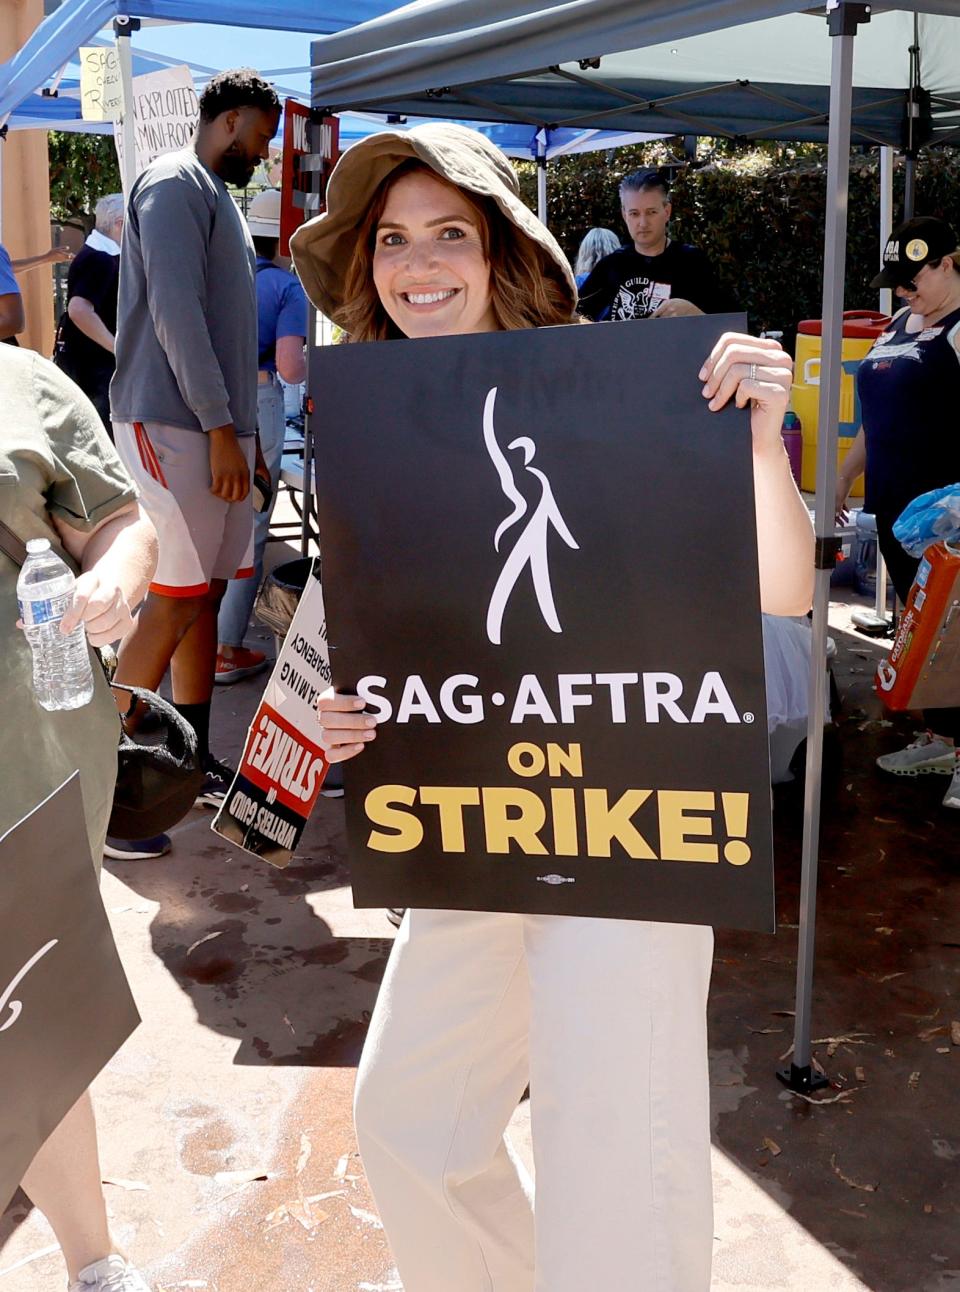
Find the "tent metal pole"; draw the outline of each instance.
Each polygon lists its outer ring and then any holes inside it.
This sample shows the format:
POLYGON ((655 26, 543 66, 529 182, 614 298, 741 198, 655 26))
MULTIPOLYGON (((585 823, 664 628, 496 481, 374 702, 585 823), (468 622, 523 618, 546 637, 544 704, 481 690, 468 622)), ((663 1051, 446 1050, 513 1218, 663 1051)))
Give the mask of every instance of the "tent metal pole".
POLYGON ((313 420, 315 413, 315 404, 311 394, 312 354, 317 342, 317 312, 313 305, 308 305, 306 351, 308 358, 308 370, 307 395, 304 412, 303 477, 303 489, 301 497, 301 529, 300 544, 301 556, 309 557, 312 532, 312 519, 314 511, 314 443, 313 420))
POLYGON ((537 195, 538 217, 545 226, 548 222, 547 199, 547 164, 545 131, 540 130, 536 137, 537 155, 536 159, 537 169, 537 195))
MULTIPOLYGON (((315 534, 319 545, 319 512, 314 493, 317 472, 316 455, 316 438, 314 420, 317 414, 317 402, 314 397, 313 374, 314 369, 313 356, 321 329, 317 310, 311 305, 308 309, 306 346, 307 354, 307 383, 304 410, 303 478, 301 502, 301 556, 309 556, 311 540, 315 534), (312 525, 316 514, 317 526, 312 525)), ((309 151, 308 156, 311 162, 318 163, 309 167, 309 191, 306 215, 311 218, 325 209, 325 187, 326 175, 320 162, 325 155, 321 141, 324 116, 313 107, 308 129, 309 151)))
MULTIPOLYGON (((862 631, 872 636, 886 634, 891 626, 886 614, 887 588, 887 571, 883 556, 877 546, 876 564, 875 604, 872 610, 861 608, 854 609, 851 616, 853 624, 862 631)), ((880 149, 880 214, 879 267, 883 269, 883 258, 886 244, 893 227, 893 172, 895 152, 892 146, 885 146, 880 149)), ((893 298, 891 289, 882 289, 879 294, 878 308, 882 314, 892 314, 893 298)))
POLYGON ((874 613, 875 619, 883 622, 886 631, 890 630, 891 621, 887 615, 887 568, 878 544, 876 555, 876 568, 875 601, 874 613))
POLYGON ((909 50, 910 60, 910 82, 907 109, 907 143, 905 154, 904 220, 912 218, 915 212, 916 178, 916 167, 918 143, 916 136, 916 130, 919 111, 918 94, 921 82, 919 28, 919 15, 915 13, 913 17, 913 42, 909 50))
MULTIPOLYGON (((880 149, 880 233, 879 268, 883 269, 883 256, 887 241, 893 228, 893 174, 895 154, 893 147, 885 146, 880 149)), ((878 307, 881 313, 888 315, 892 313, 893 300, 891 288, 880 290, 878 307)))
POLYGON ((916 166, 917 160, 915 154, 907 153, 905 157, 905 176, 903 216, 905 220, 913 217, 915 210, 916 182, 916 166))
MULTIPOLYGON (((883 252, 893 227, 893 175, 895 152, 892 147, 882 147, 881 152, 881 177, 880 200, 881 227, 880 250, 880 268, 883 268, 883 252)), ((876 555, 876 572, 874 622, 883 624, 885 630, 888 623, 886 612, 887 606, 887 569, 878 545, 876 555)), ((889 316, 893 311, 893 294, 891 289, 882 289, 879 295, 879 311, 889 316)))
POLYGON ((140 28, 139 19, 131 19, 126 16, 118 16, 114 22, 114 29, 122 91, 122 115, 114 126, 122 131, 123 148, 121 171, 121 181, 125 199, 129 200, 130 192, 137 176, 136 161, 136 136, 133 103, 131 32, 140 28))
POLYGON ((868 5, 835 0, 828 7, 828 27, 832 42, 832 52, 822 313, 822 354, 816 484, 816 572, 813 613, 800 902, 794 1048, 791 1065, 776 1075, 793 1091, 805 1094, 825 1084, 827 1078, 813 1072, 811 1060, 811 1017, 824 720, 828 704, 828 684, 825 664, 830 577, 840 545, 835 530, 835 500, 839 402, 842 371, 841 361, 850 151, 854 42, 859 23, 869 21, 868 5))

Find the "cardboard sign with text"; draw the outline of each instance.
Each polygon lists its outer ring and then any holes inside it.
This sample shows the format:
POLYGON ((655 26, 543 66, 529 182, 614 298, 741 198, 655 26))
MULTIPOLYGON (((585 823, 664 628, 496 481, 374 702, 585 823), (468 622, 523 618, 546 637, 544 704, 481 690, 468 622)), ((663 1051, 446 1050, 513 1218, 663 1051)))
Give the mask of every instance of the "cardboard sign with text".
MULTIPOLYGON (((158 156, 185 148, 191 143, 199 114, 198 100, 189 66, 180 65, 132 78, 132 108, 134 116, 136 152, 136 175, 140 174, 158 156)), ((120 127, 115 130, 115 142, 122 173, 124 142, 120 127)))
POLYGON ((315 706, 317 697, 331 682, 319 564, 316 560, 250 728, 237 774, 211 827, 220 835, 281 869, 289 863, 312 811, 328 768, 317 742, 319 731, 315 706))
POLYGON ((709 412, 696 374, 721 332, 744 327, 741 318, 715 316, 333 347, 311 353, 312 386, 326 393, 316 452, 326 598, 335 687, 359 692, 379 721, 377 740, 344 766, 349 847, 356 904, 554 913, 705 923, 764 930, 774 927, 770 791, 749 418, 743 411, 709 412))
POLYGON ((87 840, 79 772, 75 774, 0 839, 0 865, 4 877, 0 895, 0 919, 5 934, 0 943, 0 1082, 5 1093, 0 1110, 0 1211, 6 1206, 38 1149, 140 1022, 119 958, 102 902, 87 840))
POLYGON ((116 48, 111 46, 80 47, 78 54, 80 65, 81 115, 84 120, 101 121, 116 121, 123 113, 123 97, 118 54, 116 48))

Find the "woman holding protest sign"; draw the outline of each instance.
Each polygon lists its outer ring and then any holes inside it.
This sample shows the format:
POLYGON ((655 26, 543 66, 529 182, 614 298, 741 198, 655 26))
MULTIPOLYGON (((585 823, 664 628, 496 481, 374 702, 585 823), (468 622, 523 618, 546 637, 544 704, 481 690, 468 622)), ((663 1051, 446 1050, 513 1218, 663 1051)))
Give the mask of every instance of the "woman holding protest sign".
MULTIPOLYGON (((416 909, 408 912, 394 947, 357 1076, 356 1116, 361 1155, 407 1292, 581 1292, 584 1287, 642 1286, 648 1292, 706 1292, 710 1281, 712 1227, 706 1018, 713 935, 708 927, 621 920, 416 909), (528 1081, 531 1087, 537 1198, 535 1228, 530 1191, 502 1136, 528 1081)), ((576 323, 573 273, 553 237, 521 202, 511 164, 483 136, 461 127, 432 123, 403 134, 380 134, 352 148, 338 164, 327 190, 327 213, 303 227, 291 242, 295 261, 310 299, 356 341, 455 335, 576 323)), ((791 380, 791 360, 776 342, 727 334, 698 373, 709 409, 751 402, 762 607, 780 615, 805 612, 812 594, 813 542, 809 518, 793 483, 779 433, 791 380)), ((377 733, 358 698, 327 692, 318 703, 324 748, 333 762, 355 757, 377 733)))

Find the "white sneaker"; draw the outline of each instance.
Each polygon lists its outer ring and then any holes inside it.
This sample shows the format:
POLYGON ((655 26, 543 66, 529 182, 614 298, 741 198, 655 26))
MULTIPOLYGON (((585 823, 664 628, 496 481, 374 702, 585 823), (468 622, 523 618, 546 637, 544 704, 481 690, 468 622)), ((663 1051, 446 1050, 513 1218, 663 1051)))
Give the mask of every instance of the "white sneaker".
POLYGON ((69 1285, 68 1292, 151 1292, 141 1273, 119 1255, 112 1254, 86 1267, 79 1272, 78 1280, 69 1285))
POLYGON ((910 776, 929 774, 953 775, 955 770, 956 752, 954 745, 948 743, 928 730, 920 734, 916 740, 902 750, 876 758, 876 764, 881 770, 895 775, 910 776))
POLYGON ((960 755, 958 755, 955 761, 955 767, 950 784, 943 799, 943 806, 956 809, 960 809, 960 755))

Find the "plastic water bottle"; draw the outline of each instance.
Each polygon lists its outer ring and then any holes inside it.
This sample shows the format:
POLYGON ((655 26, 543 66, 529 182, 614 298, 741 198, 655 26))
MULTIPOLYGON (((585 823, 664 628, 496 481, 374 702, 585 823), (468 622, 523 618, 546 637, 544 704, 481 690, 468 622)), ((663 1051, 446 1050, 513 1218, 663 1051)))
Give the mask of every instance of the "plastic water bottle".
POLYGON ((798 488, 801 488, 801 476, 803 444, 802 435, 802 428, 798 417, 792 410, 788 410, 784 416, 781 433, 790 464, 791 471, 798 488))
POLYGON ((45 709, 51 711, 76 709, 87 704, 93 696, 94 683, 85 631, 82 623, 67 636, 60 633, 60 621, 72 603, 76 580, 68 566, 53 552, 48 539, 35 539, 27 542, 27 556, 16 584, 20 615, 33 656, 33 685, 38 702, 45 709))

